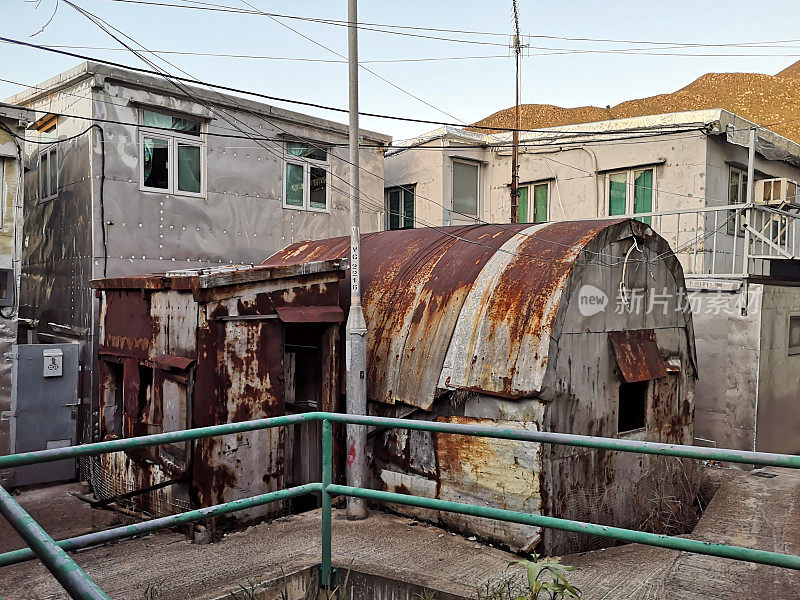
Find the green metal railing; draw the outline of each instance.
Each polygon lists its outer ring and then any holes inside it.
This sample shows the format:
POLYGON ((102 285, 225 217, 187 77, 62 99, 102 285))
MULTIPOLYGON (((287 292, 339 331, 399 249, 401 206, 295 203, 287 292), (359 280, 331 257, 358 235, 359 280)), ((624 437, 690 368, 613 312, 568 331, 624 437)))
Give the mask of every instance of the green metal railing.
POLYGON ((793 468, 800 468, 800 456, 710 448, 472 425, 318 412, 312 412, 180 431, 0 457, 0 469, 88 456, 316 421, 322 421, 322 481, 111 529, 55 542, 14 499, 7 491, 0 486, 0 510, 30 548, 0 554, 0 567, 39 558, 72 598, 97 600, 109 598, 69 556, 67 552, 231 513, 311 493, 322 493, 321 583, 324 587, 332 583, 332 498, 336 495, 358 497, 378 502, 387 502, 603 537, 684 551, 800 570, 800 556, 707 542, 558 518, 416 496, 334 484, 332 480, 333 462, 333 423, 429 431, 439 433, 494 438, 696 459, 793 468))

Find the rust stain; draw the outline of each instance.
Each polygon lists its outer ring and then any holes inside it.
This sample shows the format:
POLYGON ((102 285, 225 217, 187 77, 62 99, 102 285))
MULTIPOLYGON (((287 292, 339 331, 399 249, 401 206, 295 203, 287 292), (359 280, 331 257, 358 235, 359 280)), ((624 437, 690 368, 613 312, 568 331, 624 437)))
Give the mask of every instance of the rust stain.
POLYGON ((667 376, 665 361, 660 357, 654 329, 643 329, 642 330, 620 331, 609 332, 609 336, 616 360, 625 381, 629 383, 657 379, 667 376))

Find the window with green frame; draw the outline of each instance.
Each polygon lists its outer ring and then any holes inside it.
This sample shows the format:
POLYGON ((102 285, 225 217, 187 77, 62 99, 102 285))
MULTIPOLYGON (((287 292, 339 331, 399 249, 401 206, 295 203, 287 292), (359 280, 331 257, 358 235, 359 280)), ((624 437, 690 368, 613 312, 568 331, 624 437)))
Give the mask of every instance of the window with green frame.
POLYGON ((392 188, 386 190, 386 198, 387 226, 389 230, 406 229, 413 228, 415 223, 414 212, 415 190, 414 186, 405 185, 400 187, 392 188))
MULTIPOLYGON (((654 186, 654 169, 638 169, 612 173, 608 174, 608 216, 653 212, 654 186), (632 188, 632 194, 627 193, 632 188)), ((641 221, 649 225, 651 224, 651 217, 642 217, 641 221)))
POLYGON ((542 223, 548 221, 549 183, 545 182, 544 183, 534 184, 519 187, 518 206, 518 222, 523 223, 542 223), (533 188, 533 203, 530 202, 530 188, 533 188))

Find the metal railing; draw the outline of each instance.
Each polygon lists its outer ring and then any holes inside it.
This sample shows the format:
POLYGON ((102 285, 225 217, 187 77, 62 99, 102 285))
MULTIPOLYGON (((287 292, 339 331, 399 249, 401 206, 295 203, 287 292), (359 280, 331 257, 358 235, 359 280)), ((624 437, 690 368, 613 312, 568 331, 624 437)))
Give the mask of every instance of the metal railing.
MULTIPOLYGON (((722 206, 682 209, 619 215, 640 220, 648 224, 660 235, 666 239, 681 263, 686 277, 742 278, 747 276, 768 274, 766 262, 777 259, 800 259, 800 214, 791 207, 780 207, 756 204, 731 204, 722 206)), ((607 217, 592 217, 591 220, 608 219, 607 217)))
POLYGON ((427 431, 436 433, 462 435, 695 459, 792 468, 800 468, 800 456, 702 447, 450 423, 318 412, 312 412, 96 443, 6 456, 0 456, 0 469, 10 468, 219 436, 316 421, 322 421, 322 481, 312 483, 186 512, 58 541, 52 539, 4 488, 0 487, 0 511, 30 548, 0 554, 0 567, 39 558, 73 599, 108 599, 107 595, 69 556, 67 552, 194 522, 312 493, 322 493, 321 583, 324 587, 332 584, 332 496, 351 496, 379 502, 399 504, 597 536, 672 549, 800 570, 800 556, 676 537, 553 517, 397 493, 333 484, 333 423, 427 431))

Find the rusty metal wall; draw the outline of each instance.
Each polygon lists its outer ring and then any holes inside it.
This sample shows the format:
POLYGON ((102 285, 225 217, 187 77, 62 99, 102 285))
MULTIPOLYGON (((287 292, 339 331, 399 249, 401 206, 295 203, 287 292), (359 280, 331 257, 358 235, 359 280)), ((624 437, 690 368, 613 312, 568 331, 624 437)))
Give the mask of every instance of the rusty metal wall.
MULTIPOLYGON (((692 315, 678 308, 686 290, 681 268, 666 242, 641 222, 624 220, 552 223, 543 225, 454 227, 443 230, 384 232, 363 237, 362 254, 369 355, 368 390, 375 414, 503 423, 509 426, 609 436, 616 436, 620 377, 608 332, 626 330, 653 330, 659 353, 677 363, 676 371, 650 385, 647 428, 628 435, 660 441, 691 442, 695 362, 692 315), (625 270, 624 284, 645 294, 637 310, 618 310, 617 295, 625 270), (602 311, 584 314, 580 299, 584 285, 605 296, 606 303, 602 311), (636 255, 626 261, 631 246, 636 255)), ((648 518, 650 490, 686 500, 688 492, 675 484, 685 478, 678 468, 662 469, 652 460, 570 448, 470 444, 461 439, 443 440, 415 433, 383 432, 373 439, 373 478, 376 485, 433 497, 468 498, 474 503, 539 511, 550 515, 626 526, 648 518), (517 470, 537 480, 498 492, 503 476, 517 484, 517 470), (634 510, 628 502, 642 496, 646 500, 634 510)), ((334 239, 293 245, 267 260, 267 264, 293 264, 309 260, 345 256, 347 240, 334 239)), ((539 532, 493 527, 477 519, 457 519, 453 524, 518 550, 529 550, 538 540, 539 532)), ((583 537, 544 531, 540 548, 548 552, 578 551, 594 544, 583 537)), ((411 511, 441 521, 443 516, 411 511)))

